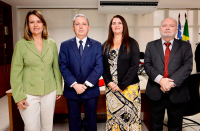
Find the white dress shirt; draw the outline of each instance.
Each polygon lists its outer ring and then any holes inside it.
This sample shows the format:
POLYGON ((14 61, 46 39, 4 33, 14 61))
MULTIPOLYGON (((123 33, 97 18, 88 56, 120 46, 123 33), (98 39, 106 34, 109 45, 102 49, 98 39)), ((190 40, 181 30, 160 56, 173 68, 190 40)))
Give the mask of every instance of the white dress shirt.
POLYGON ((87 37, 85 37, 85 38, 81 40, 77 37, 76 36, 76 41, 78 49, 79 49, 80 43, 79 41, 82 41, 83 49, 83 51, 87 40, 87 37))

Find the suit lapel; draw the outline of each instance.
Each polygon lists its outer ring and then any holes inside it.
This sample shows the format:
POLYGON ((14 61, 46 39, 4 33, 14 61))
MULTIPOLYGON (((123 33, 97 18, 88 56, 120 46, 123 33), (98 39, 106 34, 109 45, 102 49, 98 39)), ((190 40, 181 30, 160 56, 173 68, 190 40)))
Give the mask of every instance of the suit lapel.
POLYGON ((46 39, 43 39, 43 43, 42 54, 42 59, 48 50, 50 46, 49 40, 48 42, 46 39))
POLYGON ((119 50, 118 59, 122 53, 125 49, 126 45, 122 43, 119 50))
POLYGON ((169 65, 175 54, 177 49, 180 45, 178 42, 178 40, 174 39, 174 41, 171 52, 170 51, 170 56, 168 64, 169 65))
POLYGON ((161 39, 156 42, 156 47, 162 59, 162 60, 164 64, 164 54, 163 47, 161 39))
MULTIPOLYGON (((87 37, 87 41, 86 41, 85 45, 81 59, 81 66, 84 61, 89 51, 92 47, 92 44, 89 37, 87 37)), ((91 57, 93 57, 92 55, 91 57)))
POLYGON ((71 46, 74 51, 74 53, 76 57, 78 60, 79 62, 80 60, 80 56, 79 52, 76 41, 76 37, 75 37, 71 40, 70 44, 71 42, 71 46))
POLYGON ((28 49, 38 56, 41 57, 41 56, 33 40, 29 41, 26 42, 28 43, 25 43, 28 49))
MULTIPOLYGON (((120 56, 126 48, 125 44, 122 43, 119 50, 118 57, 119 59, 120 56)), ((110 44, 108 44, 105 50, 105 55, 107 60, 109 58, 110 44)))
MULTIPOLYGON (((104 61, 105 68, 106 68, 108 72, 110 72, 110 67, 108 66, 110 66, 108 62, 109 57, 110 45, 111 44, 108 44, 105 49, 104 56, 105 56, 104 61)), ((111 77, 111 75, 108 76, 111 77)), ((111 73, 107 73, 109 74, 111 73)), ((104 44, 104 46, 105 46, 105 45, 104 44)))
POLYGON ((105 50, 105 55, 107 61, 109 57, 110 45, 111 44, 108 44, 105 50))

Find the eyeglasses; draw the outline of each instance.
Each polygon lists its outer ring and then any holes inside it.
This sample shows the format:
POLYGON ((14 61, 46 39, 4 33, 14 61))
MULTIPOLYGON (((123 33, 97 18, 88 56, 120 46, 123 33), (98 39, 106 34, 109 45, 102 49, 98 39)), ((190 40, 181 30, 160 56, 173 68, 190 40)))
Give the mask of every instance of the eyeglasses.
POLYGON ((84 23, 82 24, 78 23, 73 25, 78 26, 82 26, 80 25, 85 26, 89 25, 84 23))

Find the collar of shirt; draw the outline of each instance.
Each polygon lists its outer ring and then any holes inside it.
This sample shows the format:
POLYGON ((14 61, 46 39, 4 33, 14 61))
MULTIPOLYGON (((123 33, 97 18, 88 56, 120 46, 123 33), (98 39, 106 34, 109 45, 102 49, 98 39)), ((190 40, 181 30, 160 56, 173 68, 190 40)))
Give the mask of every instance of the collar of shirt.
MULTIPOLYGON (((87 39, 87 35, 83 40, 82 38, 83 43, 82 41, 83 49, 84 49, 87 39)), ((77 37, 76 36, 76 41, 78 49, 79 49, 80 43, 79 44, 80 39, 77 37)))
MULTIPOLYGON (((166 45, 165 44, 163 44, 167 42, 161 38, 162 42, 163 50, 165 54, 166 45)), ((174 39, 173 39, 169 41, 171 43, 169 47, 170 51, 171 50, 173 45, 174 39)))
MULTIPOLYGON (((162 42, 162 45, 165 46, 167 45, 163 44, 167 42, 161 38, 162 42)), ((172 46, 174 41, 174 39, 173 39, 168 42, 172 43, 169 45, 172 46)))

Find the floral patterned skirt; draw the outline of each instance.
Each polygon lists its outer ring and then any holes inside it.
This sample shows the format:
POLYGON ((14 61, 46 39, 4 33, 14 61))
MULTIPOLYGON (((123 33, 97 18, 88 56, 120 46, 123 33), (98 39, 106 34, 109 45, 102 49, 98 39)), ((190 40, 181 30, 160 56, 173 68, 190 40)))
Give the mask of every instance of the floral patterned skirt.
POLYGON ((113 91, 111 88, 107 87, 106 88, 106 100, 107 114, 106 131, 141 131, 141 121, 140 117, 141 107, 141 99, 140 88, 138 83, 137 83, 133 85, 129 85, 124 91, 113 91))

